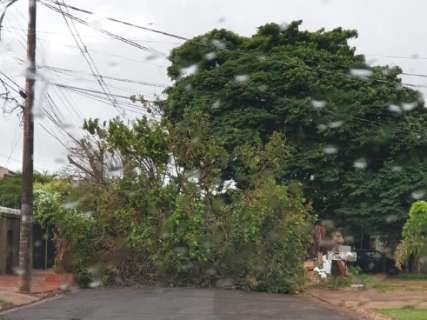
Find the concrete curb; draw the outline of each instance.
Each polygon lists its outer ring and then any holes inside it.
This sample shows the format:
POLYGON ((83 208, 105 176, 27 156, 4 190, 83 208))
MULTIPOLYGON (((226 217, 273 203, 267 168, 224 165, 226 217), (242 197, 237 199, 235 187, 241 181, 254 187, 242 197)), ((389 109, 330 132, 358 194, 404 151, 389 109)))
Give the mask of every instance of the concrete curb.
POLYGON ((0 316, 4 315, 20 310, 25 309, 30 307, 59 299, 65 296, 67 292, 61 291, 55 291, 57 292, 53 292, 46 296, 41 298, 40 299, 33 302, 25 303, 27 304, 15 305, 11 304, 10 307, 5 308, 7 309, 0 310, 0 316))

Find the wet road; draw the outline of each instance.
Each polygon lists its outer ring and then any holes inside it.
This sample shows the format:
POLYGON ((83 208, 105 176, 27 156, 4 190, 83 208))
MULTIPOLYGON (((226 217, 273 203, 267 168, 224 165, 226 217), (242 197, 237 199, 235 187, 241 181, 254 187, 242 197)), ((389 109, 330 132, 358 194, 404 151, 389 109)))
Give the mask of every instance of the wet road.
POLYGON ((307 298, 299 296, 277 295, 258 293, 247 293, 238 291, 211 289, 170 288, 166 289, 156 288, 125 288, 121 289, 105 289, 85 290, 54 300, 19 310, 0 316, 1 320, 122 320, 229 320, 259 320, 263 319, 286 320, 353 320, 357 319, 330 309, 324 305, 307 298))

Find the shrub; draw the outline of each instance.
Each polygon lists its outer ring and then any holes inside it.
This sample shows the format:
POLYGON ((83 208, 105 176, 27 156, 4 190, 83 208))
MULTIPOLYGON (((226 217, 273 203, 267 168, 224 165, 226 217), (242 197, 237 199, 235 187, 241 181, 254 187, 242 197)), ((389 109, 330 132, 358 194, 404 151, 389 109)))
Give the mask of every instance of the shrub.
POLYGON ((418 201, 413 203, 410 209, 408 219, 403 228, 402 235, 403 239, 397 248, 395 255, 397 265, 401 268, 404 263, 411 257, 415 258, 416 271, 420 273, 422 266, 423 260, 427 259, 427 201, 418 201))
POLYGON ((303 282, 303 261, 305 257, 305 246, 309 239, 310 221, 309 208, 304 202, 299 186, 287 187, 278 185, 271 179, 266 179, 255 189, 246 194, 243 194, 234 207, 232 213, 229 233, 230 241, 227 247, 225 259, 228 270, 242 287, 250 289, 281 293, 287 293, 294 292, 300 288, 303 282))

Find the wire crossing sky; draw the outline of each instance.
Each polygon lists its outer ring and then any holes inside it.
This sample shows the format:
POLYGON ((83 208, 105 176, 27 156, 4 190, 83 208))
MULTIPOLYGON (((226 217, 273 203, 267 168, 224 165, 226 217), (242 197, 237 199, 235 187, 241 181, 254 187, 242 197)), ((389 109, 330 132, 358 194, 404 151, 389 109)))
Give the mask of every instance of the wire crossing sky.
MULTIPOLYGON (((106 120, 119 115, 129 121, 145 113, 143 105, 125 99, 133 95, 143 95, 146 100, 155 100, 170 82, 166 73, 168 62, 166 57, 172 48, 195 36, 216 28, 226 28, 240 34, 249 36, 255 32, 257 27, 268 22, 287 23, 293 20, 303 19, 303 28, 313 30, 341 27, 358 30, 359 38, 353 42, 359 53, 365 54, 370 64, 399 65, 403 70, 403 82, 427 94, 427 45, 424 34, 427 24, 424 15, 427 4, 416 0, 405 1, 404 7, 401 1, 369 0, 348 1, 326 0, 299 1, 209 0, 158 0, 86 1, 78 0, 60 1, 42 0, 46 4, 57 10, 40 5, 38 21, 38 61, 39 69, 37 98, 40 114, 36 119, 35 154, 35 169, 54 171, 62 167, 66 161, 67 145, 71 137, 80 137, 83 119, 90 117, 106 120), (69 31, 59 8, 63 10, 69 22, 73 19, 75 35, 81 39, 79 48, 69 31), (82 52, 90 52, 90 64, 96 68, 90 68, 82 52)), ((0 46, 0 71, 11 78, 13 82, 0 75, 11 92, 17 97, 24 82, 25 32, 27 21, 25 1, 19 1, 8 9, 3 24, 0 46)), ((13 114, 2 113, 0 117, 0 165, 16 169, 20 168, 22 134, 18 114, 16 110, 13 114)))

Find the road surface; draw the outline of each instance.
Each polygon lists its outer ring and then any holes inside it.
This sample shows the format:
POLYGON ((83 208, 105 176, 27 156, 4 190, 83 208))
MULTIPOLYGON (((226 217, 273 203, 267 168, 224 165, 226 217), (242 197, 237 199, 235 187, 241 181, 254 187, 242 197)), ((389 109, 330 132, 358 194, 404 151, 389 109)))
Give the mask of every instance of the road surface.
POLYGON ((211 289, 171 288, 164 289, 158 288, 122 288, 118 289, 101 289, 85 290, 43 303, 25 308, 0 316, 0 320, 159 320, 262 320, 266 319, 277 320, 357 320, 357 319, 333 310, 313 300, 299 296, 277 295, 258 293, 247 293, 238 291, 211 289))

